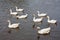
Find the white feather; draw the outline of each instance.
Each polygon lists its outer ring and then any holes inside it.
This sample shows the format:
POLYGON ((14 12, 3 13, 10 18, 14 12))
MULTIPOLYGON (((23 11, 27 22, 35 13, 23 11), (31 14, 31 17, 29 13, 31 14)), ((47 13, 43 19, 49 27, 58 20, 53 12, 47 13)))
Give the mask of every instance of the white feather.
POLYGON ((23 15, 19 16, 20 15, 16 16, 16 17, 20 19, 21 18, 25 18, 29 15, 27 14, 23 15))
POLYGON ((19 11, 21 12, 25 9, 20 8, 18 9, 17 5, 16 7, 16 11, 19 11))
POLYGON ((46 34, 50 33, 51 28, 49 27, 47 28, 46 28, 39 30, 38 31, 39 34, 46 34))
POLYGON ((41 22, 43 19, 43 17, 39 18, 35 18, 35 16, 34 14, 33 21, 34 22, 41 22))
POLYGON ((10 9, 10 14, 13 15, 17 15, 19 13, 15 12, 12 12, 12 9, 10 9))
POLYGON ((41 13, 41 15, 39 11, 37 11, 38 15, 38 16, 43 17, 47 16, 47 14, 45 13, 41 13))
POLYGON ((11 28, 17 28, 18 27, 20 23, 17 23, 11 24, 10 20, 8 20, 9 24, 8 27, 11 28))
POLYGON ((56 23, 58 21, 56 20, 50 20, 50 17, 48 16, 47 15, 48 21, 46 22, 51 23, 56 23))

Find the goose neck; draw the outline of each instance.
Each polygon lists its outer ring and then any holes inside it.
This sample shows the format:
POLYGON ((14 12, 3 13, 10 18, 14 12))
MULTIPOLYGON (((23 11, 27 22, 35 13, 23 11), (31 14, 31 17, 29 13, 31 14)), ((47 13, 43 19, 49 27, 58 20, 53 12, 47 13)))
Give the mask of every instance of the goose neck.
POLYGON ((12 13, 12 10, 10 8, 10 13, 12 13))
POLYGON ((9 20, 9 25, 11 25, 11 22, 9 20))
POLYGON ((41 14, 39 13, 41 12, 37 11, 38 14, 41 14))
POLYGON ((35 19, 35 15, 34 18, 32 19, 35 19))
POLYGON ((17 7, 16 8, 17 10, 17 7))
POLYGON ((47 19, 50 20, 50 18, 47 19))
POLYGON ((40 30, 40 27, 37 27, 37 30, 40 30))
POLYGON ((17 6, 16 9, 17 10, 18 10, 17 6))

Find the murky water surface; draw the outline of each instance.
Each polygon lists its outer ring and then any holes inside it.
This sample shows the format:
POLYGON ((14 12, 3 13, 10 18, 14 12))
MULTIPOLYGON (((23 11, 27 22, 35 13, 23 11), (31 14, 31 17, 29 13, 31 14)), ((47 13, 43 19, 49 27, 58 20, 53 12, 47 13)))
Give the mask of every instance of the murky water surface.
MULTIPOLYGON (((0 0, 0 40, 60 40, 60 0, 0 0), (41 12, 47 12, 47 15, 49 15, 51 19, 56 19, 57 21, 57 26, 53 25, 50 25, 51 29, 51 31, 49 35, 37 35, 37 30, 35 29, 33 29, 33 23, 32 18, 33 20, 33 14, 36 14, 36 17, 38 17, 37 14, 37 10, 39 10, 41 12), (18 19, 18 20, 14 17, 12 17, 9 13, 9 9, 13 9, 11 10, 16 11, 15 9, 15 5, 16 6, 20 8, 24 8, 24 13, 22 14, 28 13, 28 17, 25 19, 18 19), (18 30, 12 29, 11 33, 8 33, 9 28, 8 27, 8 22, 7 21, 8 19, 11 20, 12 23, 18 22, 21 23, 19 26, 20 29, 18 30)), ((36 26, 41 26, 39 27, 44 28, 48 27, 47 24, 47 18, 44 18, 43 23, 42 24, 38 23, 35 23, 36 26)), ((21 14, 21 12, 17 12, 20 14, 21 14)))

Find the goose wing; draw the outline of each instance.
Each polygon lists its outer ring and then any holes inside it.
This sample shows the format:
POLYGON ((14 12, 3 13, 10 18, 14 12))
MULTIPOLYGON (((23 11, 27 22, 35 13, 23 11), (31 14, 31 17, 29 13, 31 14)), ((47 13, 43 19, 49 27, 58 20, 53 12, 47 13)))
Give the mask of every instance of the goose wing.
POLYGON ((20 23, 14 23, 16 24, 12 24, 11 27, 15 28, 19 26, 20 23))
POLYGON ((41 34, 49 33, 51 28, 50 27, 48 28, 42 29, 38 32, 41 34))

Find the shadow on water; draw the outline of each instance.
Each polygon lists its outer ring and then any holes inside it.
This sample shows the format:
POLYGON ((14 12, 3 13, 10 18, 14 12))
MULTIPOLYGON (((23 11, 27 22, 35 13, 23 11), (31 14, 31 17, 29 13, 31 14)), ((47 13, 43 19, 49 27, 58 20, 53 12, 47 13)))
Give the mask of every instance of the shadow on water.
POLYGON ((40 40, 41 36, 50 36, 50 33, 48 34, 41 35, 37 33, 37 40, 40 40))
POLYGON ((8 29, 8 33, 11 34, 13 30, 17 31, 18 32, 22 29, 24 28, 22 27, 18 27, 16 28, 10 28, 8 29))
POLYGON ((39 23, 34 23, 33 21, 32 26, 33 29, 42 24, 41 22, 39 23))
POLYGON ((13 30, 14 30, 18 31, 22 29, 18 27, 16 28, 14 29, 15 28, 10 28, 8 29, 8 33, 12 33, 13 30))
POLYGON ((57 27, 58 23, 58 22, 54 24, 48 23, 47 26, 52 26, 50 25, 57 27))

